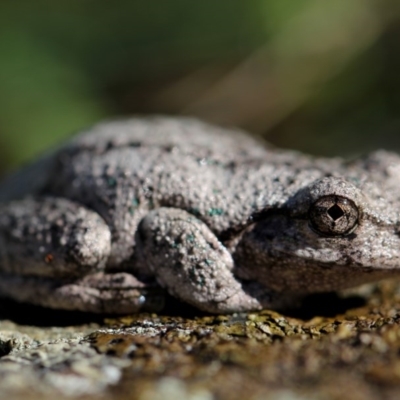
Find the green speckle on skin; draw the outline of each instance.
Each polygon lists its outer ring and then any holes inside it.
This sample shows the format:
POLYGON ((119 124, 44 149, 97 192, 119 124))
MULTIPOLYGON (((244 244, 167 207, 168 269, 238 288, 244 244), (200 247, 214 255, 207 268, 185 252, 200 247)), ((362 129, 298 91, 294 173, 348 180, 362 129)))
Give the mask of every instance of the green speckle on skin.
POLYGON ((131 202, 131 204, 128 209, 128 211, 130 215, 134 215, 135 211, 139 204, 139 201, 135 198, 133 198, 131 202))
POLYGON ((196 282, 197 284, 197 275, 194 269, 190 269, 189 272, 189 278, 191 282, 196 282))
POLYGON ((219 216, 224 214, 224 213, 223 209, 219 208, 210 208, 208 211, 208 215, 211 216, 219 216))
POLYGON ((206 279, 203 275, 199 273, 198 269, 196 267, 189 270, 189 276, 190 280, 198 286, 203 287, 206 283, 206 279))
POLYGON ((192 234, 188 234, 187 236, 186 234, 186 239, 189 243, 193 243, 195 240, 195 236, 192 234))
POLYGON ((196 216, 200 216, 200 210, 197 208, 191 208, 189 211, 190 213, 196 216))
POLYGON ((213 261, 209 259, 205 259, 204 261, 206 265, 210 266, 214 264, 214 262, 213 261))
POLYGON ((360 179, 357 177, 349 177, 348 180, 354 184, 356 185, 360 183, 360 179))
POLYGON ((170 248, 178 248, 182 245, 179 243, 176 242, 178 241, 173 241, 175 242, 172 242, 170 246, 172 247, 170 248))
POLYGON ((107 183, 109 187, 115 187, 117 183, 117 180, 114 178, 110 177, 107 179, 107 183))

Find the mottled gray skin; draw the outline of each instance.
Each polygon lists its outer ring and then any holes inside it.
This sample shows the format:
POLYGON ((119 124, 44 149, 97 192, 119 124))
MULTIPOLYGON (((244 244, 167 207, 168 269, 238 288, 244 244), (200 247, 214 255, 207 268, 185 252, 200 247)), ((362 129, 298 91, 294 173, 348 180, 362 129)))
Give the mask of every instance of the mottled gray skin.
POLYGON ((340 289, 398 274, 400 263, 399 211, 400 205, 400 157, 394 153, 380 151, 348 164, 340 159, 319 159, 293 152, 279 150, 263 145, 239 131, 219 128, 188 118, 153 117, 102 123, 78 135, 63 147, 13 175, 0 184, 0 294, 17 300, 55 308, 95 312, 124 313, 160 308, 162 304, 162 288, 174 296, 203 310, 214 313, 256 310, 267 307, 281 307, 306 294, 340 289))

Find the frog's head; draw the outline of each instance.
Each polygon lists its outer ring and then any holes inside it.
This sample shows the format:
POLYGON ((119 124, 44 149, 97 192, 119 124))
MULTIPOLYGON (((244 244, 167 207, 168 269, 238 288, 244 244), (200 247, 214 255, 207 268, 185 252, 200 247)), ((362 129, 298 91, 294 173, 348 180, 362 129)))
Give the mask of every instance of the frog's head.
POLYGON ((391 153, 375 152, 365 159, 349 167, 344 177, 328 176, 313 182, 296 193, 280 208, 268 210, 262 219, 252 225, 243 235, 236 252, 235 257, 239 266, 238 272, 243 278, 255 279, 278 291, 316 292, 334 290, 380 279, 400 273, 400 192, 398 188, 400 184, 400 157, 391 153))

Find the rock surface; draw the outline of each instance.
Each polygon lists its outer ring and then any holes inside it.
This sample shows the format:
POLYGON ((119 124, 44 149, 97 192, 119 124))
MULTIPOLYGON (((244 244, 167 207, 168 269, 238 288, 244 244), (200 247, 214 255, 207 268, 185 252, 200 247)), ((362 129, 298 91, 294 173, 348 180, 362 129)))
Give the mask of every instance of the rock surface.
POLYGON ((55 312, 6 302, 0 302, 0 392, 5 398, 58 399, 84 398, 157 400, 182 399, 204 400, 219 399, 262 399, 283 400, 320 399, 400 399, 400 285, 394 281, 382 283, 372 289, 342 297, 331 295, 312 297, 298 310, 288 311, 282 314, 266 311, 259 313, 218 316, 199 315, 198 311, 173 303, 163 315, 142 314, 115 319, 102 319, 85 315, 55 312))

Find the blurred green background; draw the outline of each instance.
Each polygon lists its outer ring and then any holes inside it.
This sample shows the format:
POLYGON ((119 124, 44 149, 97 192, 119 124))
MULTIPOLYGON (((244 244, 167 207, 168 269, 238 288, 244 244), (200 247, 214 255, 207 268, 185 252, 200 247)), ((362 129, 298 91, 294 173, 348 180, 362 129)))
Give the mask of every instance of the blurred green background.
POLYGON ((222 124, 239 126, 263 136, 277 145, 293 147, 316 154, 333 155, 338 154, 355 155, 377 147, 400 149, 400 2, 396 0, 336 0, 332 2, 313 0, 205 0, 198 2, 186 0, 115 1, 71 0, 2 0, 0 4, 0 173, 12 168, 67 137, 73 132, 103 118, 136 113, 161 113, 193 115, 222 124))

